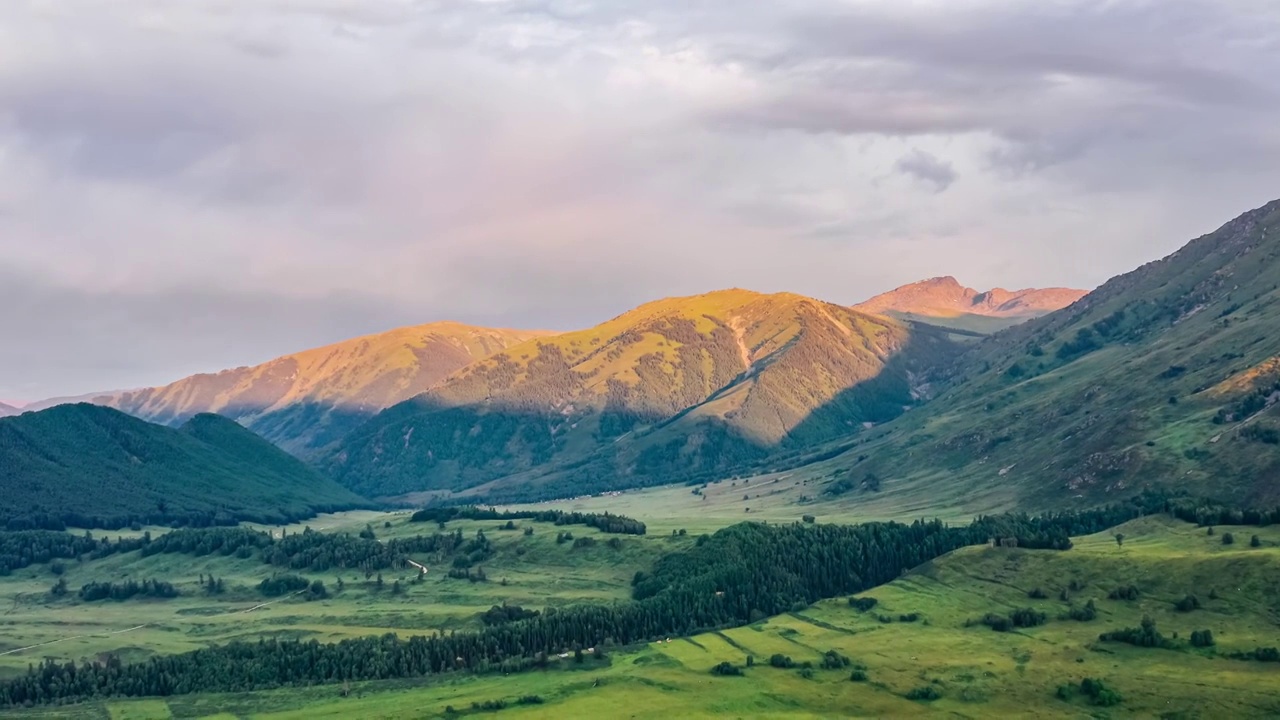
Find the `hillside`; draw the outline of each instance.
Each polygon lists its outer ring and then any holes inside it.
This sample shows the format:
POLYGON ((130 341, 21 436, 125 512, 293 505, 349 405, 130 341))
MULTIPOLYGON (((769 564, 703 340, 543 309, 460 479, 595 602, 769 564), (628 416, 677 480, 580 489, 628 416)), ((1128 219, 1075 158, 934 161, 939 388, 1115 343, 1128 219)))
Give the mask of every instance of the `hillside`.
POLYGON ((37 515, 79 526, 116 527, 137 520, 159 522, 174 520, 206 521, 214 517, 276 521, 309 516, 315 512, 362 506, 367 504, 306 465, 231 421, 215 415, 200 414, 178 429, 148 423, 112 409, 88 404, 68 405, 0 420, 0 526, 21 524, 23 518, 47 525, 37 515))
POLYGON ((12 416, 20 414, 23 412, 21 409, 4 403, 0 403, 0 418, 12 416))
POLYGON ((328 465, 344 485, 372 495, 392 495, 427 490, 460 490, 503 477, 520 493, 574 493, 718 473, 762 457, 776 449, 808 445, 896 417, 928 392, 924 372, 957 351, 944 332, 929 328, 914 330, 902 323, 792 294, 765 295, 743 290, 729 290, 652 302, 591 329, 523 343, 460 371, 433 390, 386 411, 348 437, 328 465), (543 482, 555 482, 555 488, 536 489, 543 482))
POLYGON ((929 407, 886 427, 862 434, 857 447, 839 458, 806 468, 805 477, 829 478, 828 496, 861 491, 863 477, 875 475, 886 493, 927 495, 936 503, 987 496, 993 503, 1045 509, 1069 502, 1090 503, 1133 493, 1147 486, 1164 486, 1256 503, 1280 501, 1280 329, 1276 312, 1280 297, 1280 207, 1279 201, 1245 214, 1165 258, 1115 278, 1066 309, 1013 328, 979 344, 965 359, 964 368, 929 407))
POLYGON ((450 322, 443 322, 388 331, 278 358, 260 365, 192 376, 166 386, 120 393, 95 400, 153 422, 176 425, 199 413, 211 412, 231 417, 288 450, 304 455, 326 446, 378 411, 421 393, 461 367, 517 343, 548 334, 544 332, 479 328, 450 322))
POLYGON ((954 277, 944 276, 906 285, 874 297, 853 307, 861 312, 884 315, 988 334, 1065 307, 1084 296, 1087 291, 1064 288, 1030 289, 1010 291, 999 288, 981 291, 962 286, 954 277))

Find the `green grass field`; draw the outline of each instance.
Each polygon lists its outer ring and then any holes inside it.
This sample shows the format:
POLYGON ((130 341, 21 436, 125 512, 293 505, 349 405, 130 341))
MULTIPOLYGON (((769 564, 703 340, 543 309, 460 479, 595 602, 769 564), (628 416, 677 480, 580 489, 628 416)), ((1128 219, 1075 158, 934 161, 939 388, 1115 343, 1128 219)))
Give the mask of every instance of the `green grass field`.
MULTIPOLYGON (((490 582, 475 583, 446 577, 447 562, 436 568, 438 557, 413 557, 430 569, 421 584, 412 584, 413 571, 386 572, 381 592, 357 570, 302 575, 324 581, 332 597, 319 601, 262 598, 254 586, 277 570, 254 559, 214 556, 200 558, 177 554, 142 557, 136 552, 84 563, 66 562, 65 578, 71 591, 65 599, 52 600, 48 590, 57 579, 48 565, 34 565, 0 581, 0 676, 24 672, 29 664, 49 657, 64 661, 116 653, 126 660, 139 660, 155 654, 183 652, 226 641, 277 635, 312 638, 324 641, 389 632, 408 634, 479 627, 477 614, 503 602, 534 608, 629 598, 631 579, 637 570, 647 569, 658 556, 692 542, 692 538, 608 536, 587 527, 521 522, 517 531, 498 530, 499 522, 459 521, 448 523, 448 530, 460 529, 469 537, 483 528, 498 552, 483 565, 490 582), (81 602, 73 595, 87 581, 157 578, 175 583, 183 595, 175 599, 81 602), (554 542, 560 530, 601 539, 597 546, 580 548, 554 542), (228 588, 223 595, 207 596, 197 586, 201 573, 223 578, 228 588), (602 540, 619 537, 621 548, 609 548, 602 540), (401 579, 403 592, 395 595, 390 586, 401 579), (522 534, 525 526, 535 527, 532 537, 522 534), (338 576, 346 586, 337 592, 338 576)), ((382 539, 437 532, 434 524, 408 522, 408 515, 356 512, 317 517, 314 527, 358 531, 369 522, 382 539)), ((300 532, 305 525, 289 526, 289 533, 300 532)))
POLYGON ((679 484, 632 490, 589 497, 513 506, 507 509, 553 509, 597 513, 609 512, 644 520, 651 534, 669 534, 674 530, 685 529, 691 533, 711 532, 744 521, 792 523, 810 513, 823 523, 856 523, 888 520, 907 521, 923 518, 966 524, 979 514, 996 513, 1012 509, 1011 497, 993 494, 956 498, 944 505, 938 504, 936 495, 914 485, 910 492, 854 493, 835 498, 820 495, 828 478, 815 476, 806 467, 803 472, 784 472, 738 479, 729 479, 697 486, 679 484), (692 494, 696 487, 701 495, 692 494))
POLYGON ((471 715, 471 704, 538 694, 544 703, 475 714, 507 718, 890 717, 914 716, 1247 718, 1280 715, 1280 665, 1228 659, 1226 653, 1280 644, 1280 528, 1216 528, 1216 533, 1162 517, 1135 520, 1113 531, 1077 539, 1074 549, 1064 552, 978 547, 963 549, 918 568, 893 583, 862 594, 880 601, 870 612, 858 612, 840 597, 750 626, 611 652, 606 660, 555 660, 549 669, 503 677, 452 676, 356 685, 345 699, 334 686, 103 703, 12 713, 17 716, 131 718, 206 717, 317 718, 443 718, 447 705, 471 715), (1097 641, 1100 632, 1138 624, 1144 614, 1152 616, 1162 634, 1179 637, 1177 649, 1149 649, 1097 641), (817 665, 824 652, 835 649, 866 670, 866 682, 850 682, 850 669, 801 671, 767 666, 775 652, 817 665), (1121 704, 1105 708, 1055 697, 1057 687, 1096 677, 1122 696, 1121 704), (1047 613, 1048 624, 1001 634, 970 620, 1027 606, 1047 613), (1071 604, 1081 605, 1093 598, 1099 616, 1088 623, 1059 618, 1071 604), (757 662, 740 677, 712 676, 710 668, 725 660, 742 667, 750 654, 757 662), (1217 647, 1193 650, 1184 642, 1193 630, 1212 629, 1217 647), (1142 591, 1137 601, 1107 600, 1110 590, 1131 583, 1142 591), (1178 613, 1173 604, 1191 592, 1204 604, 1200 610, 1178 613), (942 696, 933 702, 906 699, 912 689, 932 687, 942 696), (1048 599, 1029 599, 1032 588, 1042 588, 1048 599), (1222 533, 1233 532, 1236 544, 1222 545, 1222 533), (918 612, 917 622, 898 622, 897 617, 918 612), (1260 535, 1262 548, 1248 545, 1252 534, 1260 535), (1115 543, 1114 532, 1125 533, 1123 547, 1115 543))

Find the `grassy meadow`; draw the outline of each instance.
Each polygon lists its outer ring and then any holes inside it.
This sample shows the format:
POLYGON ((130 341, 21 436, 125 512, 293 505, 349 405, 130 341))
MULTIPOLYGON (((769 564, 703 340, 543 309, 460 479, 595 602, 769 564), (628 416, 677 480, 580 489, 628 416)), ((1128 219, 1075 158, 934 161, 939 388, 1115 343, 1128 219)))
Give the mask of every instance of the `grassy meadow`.
MULTIPOLYGON (((496 548, 496 556, 482 564, 490 581, 474 583, 445 576, 449 566, 428 555, 412 557, 430 569, 419 584, 412 569, 383 574, 384 588, 355 570, 297 574, 324 581, 331 597, 313 602, 262 597, 255 586, 278 570, 253 558, 160 554, 145 558, 134 552, 81 563, 63 561, 69 594, 60 600, 51 598, 48 591, 57 579, 50 565, 32 565, 0 581, 0 677, 25 672, 28 664, 48 657, 64 661, 114 653, 131 662, 153 655, 183 652, 230 640, 282 636, 328 641, 393 632, 409 635, 428 631, 479 628, 478 614, 502 602, 536 608, 627 599, 634 572, 650 567, 656 557, 693 541, 688 537, 607 536, 591 528, 521 521, 517 530, 500 530, 497 522, 456 520, 448 523, 448 530, 460 529, 468 538, 482 528, 496 548), (81 602, 74 594, 85 582, 130 579, 163 579, 175 584, 183 595, 172 599, 135 598, 124 601, 81 602), (562 531, 600 539, 596 546, 575 548, 572 543, 556 544, 556 534, 562 531), (228 589, 221 595, 206 595, 198 585, 201 574, 223 578, 228 589), (619 537, 619 548, 610 548, 603 540, 619 537), (392 591, 398 579, 402 592, 392 591)), ((356 532, 371 524, 380 539, 437 532, 435 524, 408 522, 408 514, 353 512, 318 517, 313 523, 287 527, 289 533, 301 532, 305 526, 356 532)))
POLYGON ((967 523, 980 514, 1001 512, 1012 508, 1012 497, 995 493, 955 499, 945 505, 938 505, 935 494, 925 491, 922 486, 912 486, 908 492, 852 493, 834 498, 820 494, 830 479, 805 471, 786 472, 720 481, 694 486, 679 484, 623 491, 586 497, 510 506, 506 509, 554 509, 595 513, 608 512, 643 519, 651 534, 666 534, 683 529, 691 533, 711 532, 744 521, 787 523, 799 521, 808 513, 825 523, 855 523, 892 520, 909 522, 918 518, 939 519, 951 523, 967 523))
MULTIPOLYGON (((1215 533, 1163 517, 1148 517, 1077 541, 1067 552, 979 547, 966 548, 919 567, 891 584, 861 594, 879 603, 864 613, 839 597, 749 626, 631 648, 611 649, 605 658, 557 659, 547 669, 504 677, 459 675, 354 685, 346 698, 334 686, 112 702, 14 712, 13 716, 131 718, 206 717, 303 718, 445 718, 450 705, 461 716, 517 718, 623 717, 627 718, 772 717, 803 718, 935 716, 966 717, 1116 717, 1209 718, 1273 717, 1280 713, 1280 664, 1228 659, 1225 654, 1280 644, 1280 528, 1215 527, 1215 533), (1174 649, 1141 648, 1097 639, 1100 632, 1138 625, 1145 614, 1154 619, 1161 634, 1176 638, 1174 649), (975 621, 989 613, 1005 614, 1026 606, 1047 614, 1048 624, 999 633, 975 621), (1059 685, 1078 684, 1084 677, 1098 678, 1121 697, 1120 704, 1101 708, 1079 694, 1067 700, 1056 697, 1059 685), (1098 616, 1089 622, 1066 619, 1066 612, 1093 599, 1098 616), (1194 630, 1212 629, 1217 647, 1193 648, 1185 641, 1194 630), (850 667, 822 669, 821 660, 830 649, 850 659, 850 667), (1141 590, 1137 600, 1108 600, 1111 590, 1132 584, 1141 590), (712 675, 711 668, 725 661, 740 667, 746 677, 712 675), (769 658, 778 653, 813 669, 770 667, 769 658), (1181 613, 1174 605, 1188 594, 1198 595, 1201 608, 1181 613), (509 704, 501 711, 473 711, 472 704, 500 700, 509 704), (931 687, 938 699, 907 699, 931 687), (537 695, 540 704, 517 704, 519 697, 537 695), (850 681, 853 668, 864 670, 865 681, 850 681), (1235 544, 1223 545, 1225 532, 1234 534, 1235 544), (1046 598, 1028 597, 1038 587, 1046 598), (1255 533, 1262 547, 1249 547, 1255 533)), ((427 589, 404 603, 422 613, 446 618, 451 611, 424 606, 427 589)), ((346 610, 373 612, 374 603, 349 602, 346 610)), ((301 625, 315 633, 323 624, 311 620, 301 625)), ((293 605, 287 615, 307 615, 306 609, 293 605)), ((356 627, 338 624, 333 637, 356 627)), ((258 632, 272 627, 264 614, 258 632)))

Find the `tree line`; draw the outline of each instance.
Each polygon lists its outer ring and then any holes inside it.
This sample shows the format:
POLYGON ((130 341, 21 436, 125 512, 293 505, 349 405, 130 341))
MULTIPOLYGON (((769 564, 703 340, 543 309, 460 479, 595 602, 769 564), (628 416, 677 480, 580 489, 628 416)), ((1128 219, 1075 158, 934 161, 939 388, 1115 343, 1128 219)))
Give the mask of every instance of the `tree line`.
POLYGON ((494 508, 482 508, 473 506, 425 508, 414 513, 410 518, 410 522, 432 522, 443 523, 457 519, 510 521, 519 520, 530 520, 558 525, 583 525, 595 528, 605 533, 640 535, 646 535, 646 523, 625 516, 608 513, 588 513, 553 510, 499 511, 494 508))
POLYGON ((77 664, 46 661, 23 676, 0 683, 0 704, 19 705, 115 696, 163 696, 199 692, 241 691, 276 687, 421 676, 454 671, 514 671, 545 663, 550 655, 575 648, 623 645, 745 624, 822 599, 857 592, 889 582, 908 569, 963 546, 985 543, 992 537, 1016 538, 1021 547, 1056 547, 1064 535, 1097 532, 1143 514, 1171 510, 1166 501, 1150 498, 1103 509, 1038 516, 1008 515, 981 517, 966 526, 949 527, 940 521, 842 526, 798 523, 788 526, 742 523, 699 538, 694 547, 663 556, 650 571, 635 575, 632 601, 570 607, 477 630, 400 639, 393 634, 327 643, 276 638, 227 644, 127 665, 114 658, 77 664))

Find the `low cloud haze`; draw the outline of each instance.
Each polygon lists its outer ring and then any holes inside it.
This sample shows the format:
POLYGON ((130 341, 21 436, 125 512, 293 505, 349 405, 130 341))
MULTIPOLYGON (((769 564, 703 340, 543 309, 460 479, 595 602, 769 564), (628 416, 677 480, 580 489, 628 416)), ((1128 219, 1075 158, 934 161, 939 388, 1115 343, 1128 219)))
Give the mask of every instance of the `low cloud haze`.
POLYGON ((909 281, 948 273, 975 287, 1095 286, 1280 195, 1280 8, 1268 0, 993 2, 799 0, 795 2, 516 0, 14 0, 0 4, 0 398, 24 399, 160 383, 404 324, 450 319, 502 326, 566 329, 593 324, 646 300, 731 286, 793 291, 850 304, 909 281))

